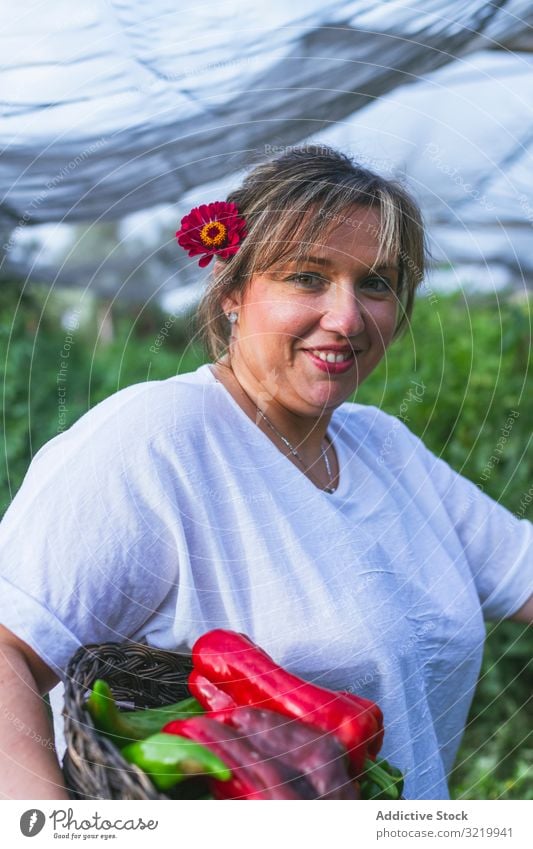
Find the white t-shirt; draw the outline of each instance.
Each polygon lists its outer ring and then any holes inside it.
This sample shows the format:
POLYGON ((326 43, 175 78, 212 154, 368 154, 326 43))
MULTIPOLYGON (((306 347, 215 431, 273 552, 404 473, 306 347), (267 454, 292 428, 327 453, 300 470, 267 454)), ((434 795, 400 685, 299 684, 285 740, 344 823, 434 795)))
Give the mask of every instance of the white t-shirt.
POLYGON ((352 690, 379 703, 384 713, 386 734, 382 754, 406 772, 406 799, 448 799, 446 779, 459 745, 480 667, 484 637, 483 619, 508 617, 527 601, 533 587, 532 530, 433 455, 399 420, 374 408, 346 402, 334 412, 329 427, 340 464, 340 485, 333 495, 317 489, 245 414, 206 364, 192 373, 126 388, 100 404, 38 452, 18 493, 0 525, 0 620, 28 643, 59 675, 80 644, 131 639, 166 649, 188 650, 202 632, 219 627, 246 633, 280 663, 302 677, 329 688, 352 690))

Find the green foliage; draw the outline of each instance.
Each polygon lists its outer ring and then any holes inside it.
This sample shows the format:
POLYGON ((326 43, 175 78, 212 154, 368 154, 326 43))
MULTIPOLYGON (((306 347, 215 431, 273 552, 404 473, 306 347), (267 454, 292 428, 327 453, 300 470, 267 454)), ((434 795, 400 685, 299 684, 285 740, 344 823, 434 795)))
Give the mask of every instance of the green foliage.
POLYGON ((4 283, 0 287, 0 359, 2 370, 2 410, 5 439, 1 447, 0 476, 0 516, 4 513, 22 481, 32 457, 42 445, 74 423, 83 413, 114 392, 133 383, 166 378, 180 372, 193 370, 202 363, 202 354, 187 343, 188 322, 163 316, 156 310, 129 313, 115 308, 113 341, 106 343, 98 333, 95 309, 89 310, 89 317, 72 320, 64 329, 59 319, 68 305, 62 296, 51 300, 46 292, 34 288, 22 296, 14 286, 4 283))
POLYGON ((452 798, 471 799, 533 799, 533 731, 532 718, 533 698, 531 689, 533 646, 532 629, 515 622, 504 622, 487 626, 487 640, 482 671, 464 738, 451 779, 452 798))
MULTIPOLYGON (((526 462, 533 416, 531 385, 528 381, 531 331, 529 303, 491 298, 465 300, 459 295, 419 300, 412 325, 352 399, 377 406, 402 418, 428 447, 519 516, 530 516, 526 495, 532 483, 531 465, 526 462)), ((72 339, 66 360, 61 357, 69 332, 59 326, 61 304, 34 290, 20 298, 17 290, 4 284, 0 292, 0 343, 3 378, 4 456, 0 469, 1 512, 5 510, 21 482, 31 458, 38 448, 108 395, 132 383, 159 379, 194 370, 206 360, 204 352, 190 341, 190 323, 148 311, 115 315, 115 340, 105 345, 97 336, 95 316, 70 332, 72 339), (65 412, 61 419, 59 385, 65 388, 65 412), (63 383, 58 382, 62 362, 67 362, 63 383)), ((454 798, 533 799, 530 674, 533 638, 519 623, 506 622, 490 626, 481 676, 450 786, 454 798)))

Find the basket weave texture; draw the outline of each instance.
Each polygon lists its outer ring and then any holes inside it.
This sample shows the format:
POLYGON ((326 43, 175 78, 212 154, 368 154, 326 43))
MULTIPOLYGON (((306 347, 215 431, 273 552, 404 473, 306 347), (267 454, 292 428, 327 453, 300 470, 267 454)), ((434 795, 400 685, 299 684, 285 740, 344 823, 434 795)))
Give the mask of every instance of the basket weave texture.
POLYGON ((124 759, 114 744, 97 733, 91 718, 84 705, 94 681, 100 677, 110 685, 114 696, 119 702, 136 709, 158 707, 173 703, 189 696, 186 682, 192 666, 190 656, 174 652, 164 651, 133 643, 124 644, 106 643, 81 646, 70 660, 66 672, 64 715, 66 750, 63 762, 63 774, 70 796, 75 799, 167 799, 172 798, 159 792, 144 772, 124 759))

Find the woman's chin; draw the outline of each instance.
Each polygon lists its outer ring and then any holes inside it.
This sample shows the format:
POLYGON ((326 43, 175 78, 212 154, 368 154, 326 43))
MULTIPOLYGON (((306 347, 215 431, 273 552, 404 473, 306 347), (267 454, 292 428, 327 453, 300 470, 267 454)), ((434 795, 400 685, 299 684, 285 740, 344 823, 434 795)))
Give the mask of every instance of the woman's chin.
POLYGON ((315 386, 314 390, 307 393, 308 402, 312 407, 322 413, 326 411, 330 413, 348 399, 357 387, 351 381, 349 386, 331 385, 325 385, 318 390, 315 386))

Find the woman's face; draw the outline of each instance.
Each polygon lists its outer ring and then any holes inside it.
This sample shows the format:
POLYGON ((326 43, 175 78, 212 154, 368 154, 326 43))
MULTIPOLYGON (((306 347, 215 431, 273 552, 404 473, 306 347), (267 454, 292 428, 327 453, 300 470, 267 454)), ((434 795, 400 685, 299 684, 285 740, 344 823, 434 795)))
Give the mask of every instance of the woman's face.
POLYGON ((267 271, 253 275, 243 294, 237 293, 223 304, 225 313, 236 309, 239 321, 233 327, 231 350, 232 369, 255 393, 256 398, 273 399, 294 413, 306 416, 319 416, 327 410, 331 411, 346 400, 379 363, 393 337, 397 319, 398 262, 396 256, 386 260, 386 264, 378 268, 380 221, 378 212, 357 206, 321 243, 309 248, 307 261, 298 263, 288 258, 267 271), (328 349, 344 349, 349 356, 347 362, 331 364, 322 360, 328 349))

